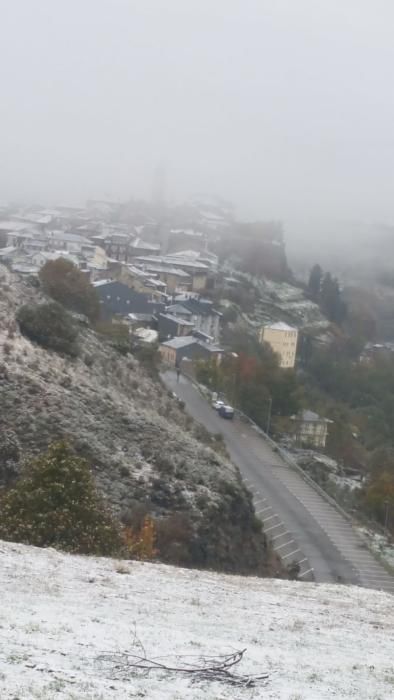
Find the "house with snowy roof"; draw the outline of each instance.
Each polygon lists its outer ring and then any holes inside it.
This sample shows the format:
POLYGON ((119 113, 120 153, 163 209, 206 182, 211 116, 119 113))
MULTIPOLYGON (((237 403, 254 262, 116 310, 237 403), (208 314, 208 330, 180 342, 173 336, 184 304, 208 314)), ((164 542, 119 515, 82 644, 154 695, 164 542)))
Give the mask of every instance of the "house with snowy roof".
POLYGON ((328 434, 328 425, 334 421, 322 417, 310 410, 302 410, 299 414, 291 416, 291 419, 294 423, 294 432, 296 443, 303 446, 307 446, 317 448, 325 448, 328 434))

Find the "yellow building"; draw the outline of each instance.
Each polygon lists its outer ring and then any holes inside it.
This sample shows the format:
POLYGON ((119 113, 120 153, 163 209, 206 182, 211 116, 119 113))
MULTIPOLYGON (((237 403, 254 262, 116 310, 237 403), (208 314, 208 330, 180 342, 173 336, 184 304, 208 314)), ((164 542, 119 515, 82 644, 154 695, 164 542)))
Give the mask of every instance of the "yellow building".
POLYGON ((137 292, 151 294, 155 298, 160 299, 166 291, 166 284, 160 280, 153 277, 146 272, 134 266, 121 263, 118 269, 114 270, 112 274, 112 278, 127 285, 129 287, 137 292))
POLYGON ((279 357, 279 365, 283 368, 294 368, 295 364, 297 347, 298 334, 298 330, 281 321, 280 322, 265 326, 260 330, 260 343, 265 342, 269 344, 271 348, 279 357))

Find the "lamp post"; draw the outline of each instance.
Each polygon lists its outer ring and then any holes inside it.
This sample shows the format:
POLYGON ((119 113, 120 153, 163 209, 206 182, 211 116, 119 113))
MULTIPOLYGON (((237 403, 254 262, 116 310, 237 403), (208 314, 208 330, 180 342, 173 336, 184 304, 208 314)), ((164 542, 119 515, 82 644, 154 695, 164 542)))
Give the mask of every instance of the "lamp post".
POLYGON ((232 395, 232 404, 235 408, 236 401, 238 373, 238 353, 234 352, 231 352, 231 356, 234 360, 235 370, 233 373, 232 395))
POLYGON ((269 434, 271 421, 272 407, 272 397, 269 397, 268 400, 268 411, 267 420, 266 431, 267 437, 269 434))

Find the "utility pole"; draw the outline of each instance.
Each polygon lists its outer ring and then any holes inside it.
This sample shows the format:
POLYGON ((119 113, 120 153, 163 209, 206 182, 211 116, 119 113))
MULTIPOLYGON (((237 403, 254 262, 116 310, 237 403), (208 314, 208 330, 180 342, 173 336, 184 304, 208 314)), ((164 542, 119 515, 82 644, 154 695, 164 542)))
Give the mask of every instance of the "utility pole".
POLYGON ((233 382, 232 387, 232 404, 235 408, 237 392, 238 376, 239 369, 238 364, 238 354, 232 351, 231 355, 235 361, 234 364, 233 382))
POLYGON ((268 402, 268 414, 267 419, 266 434, 269 435, 271 419, 272 407, 272 397, 269 397, 268 402))
POLYGON ((390 505, 390 501, 387 499, 385 499, 384 502, 385 509, 385 513, 384 532, 387 537, 388 531, 389 509, 390 505))

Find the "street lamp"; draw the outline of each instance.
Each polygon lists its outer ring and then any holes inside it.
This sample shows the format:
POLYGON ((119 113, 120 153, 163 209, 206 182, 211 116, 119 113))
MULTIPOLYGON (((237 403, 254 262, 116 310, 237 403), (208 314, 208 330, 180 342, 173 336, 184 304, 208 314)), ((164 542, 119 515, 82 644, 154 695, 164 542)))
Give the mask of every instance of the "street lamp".
POLYGON ((239 356, 237 352, 232 352, 228 354, 231 357, 235 360, 234 365, 235 363, 235 370, 233 373, 233 381, 231 389, 232 393, 232 403, 235 408, 237 390, 237 386, 238 372, 239 370, 237 361, 239 356))
POLYGON ((385 509, 384 532, 387 537, 388 527, 389 513, 390 501, 387 499, 385 499, 383 503, 384 503, 385 509))

